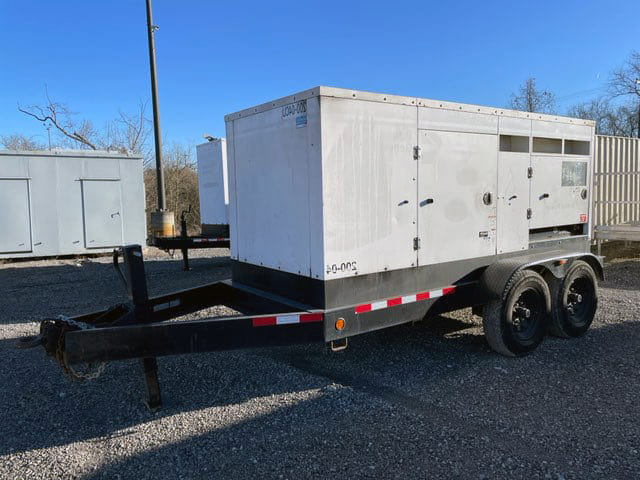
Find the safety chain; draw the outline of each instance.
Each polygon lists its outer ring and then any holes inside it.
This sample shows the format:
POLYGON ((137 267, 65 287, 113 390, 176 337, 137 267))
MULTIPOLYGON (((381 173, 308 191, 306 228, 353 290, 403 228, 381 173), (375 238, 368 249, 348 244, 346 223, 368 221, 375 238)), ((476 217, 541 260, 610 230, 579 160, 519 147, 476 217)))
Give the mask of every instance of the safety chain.
POLYGON ((80 370, 68 363, 64 355, 64 343, 65 333, 76 329, 83 330, 87 330, 95 328, 93 325, 78 321, 64 315, 59 315, 56 319, 64 325, 61 329, 60 335, 58 339, 56 354, 56 358, 64 370, 73 378, 79 380, 90 380, 98 378, 104 371, 106 364, 105 362, 84 362, 78 365, 83 366, 80 370))

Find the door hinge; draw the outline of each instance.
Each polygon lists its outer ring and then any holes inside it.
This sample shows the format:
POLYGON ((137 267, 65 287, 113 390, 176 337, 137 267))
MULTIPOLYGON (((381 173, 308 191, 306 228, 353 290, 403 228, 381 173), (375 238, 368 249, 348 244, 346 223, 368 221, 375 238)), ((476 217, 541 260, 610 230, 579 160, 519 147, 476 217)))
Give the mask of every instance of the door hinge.
POLYGON ((413 156, 414 160, 419 160, 421 157, 421 150, 420 146, 417 145, 413 147, 413 156))
POLYGON ((416 251, 420 249, 420 239, 419 237, 415 237, 413 240, 413 247, 414 251, 416 251))
POLYGON ((529 208, 527 210, 527 219, 531 219, 532 217, 532 210, 533 209, 529 208))
POLYGON ((527 178, 532 178, 533 174, 533 169, 532 167, 528 167, 527 172, 527 178))

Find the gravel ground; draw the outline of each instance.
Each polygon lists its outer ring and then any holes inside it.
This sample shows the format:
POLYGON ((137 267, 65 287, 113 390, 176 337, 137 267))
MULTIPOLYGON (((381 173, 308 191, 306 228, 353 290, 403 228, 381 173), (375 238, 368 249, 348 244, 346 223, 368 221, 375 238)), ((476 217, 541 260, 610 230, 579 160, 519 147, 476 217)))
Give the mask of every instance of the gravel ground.
MULTIPOLYGON (((639 366, 640 260, 623 260, 607 265, 596 322, 587 336, 574 340, 547 339, 533 355, 516 360, 491 353, 482 336, 479 319, 465 311, 353 338, 347 351, 334 355, 320 345, 160 358, 159 363, 165 406, 157 413, 149 413, 141 403, 143 385, 138 362, 112 362, 98 380, 80 383, 69 380, 41 349, 21 351, 12 348, 17 338, 36 332, 38 320, 56 313, 76 314, 118 303, 126 297, 106 258, 83 260, 53 260, 0 264, 0 352, 2 356, 0 408, 0 477, 5 478, 282 478, 286 479, 339 477, 366 478, 530 478, 571 479, 640 477, 639 366)), ((146 266, 152 295, 228 277, 224 250, 208 250, 192 260, 193 272, 181 272, 181 262, 150 250, 146 266)))

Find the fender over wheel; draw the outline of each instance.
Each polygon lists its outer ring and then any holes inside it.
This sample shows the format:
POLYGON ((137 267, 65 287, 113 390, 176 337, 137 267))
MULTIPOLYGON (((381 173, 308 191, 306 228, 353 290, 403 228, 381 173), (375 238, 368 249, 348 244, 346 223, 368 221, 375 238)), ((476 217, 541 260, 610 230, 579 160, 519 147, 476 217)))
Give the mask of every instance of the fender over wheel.
POLYGON ((549 288, 544 279, 536 272, 531 270, 519 270, 511 278, 505 287, 500 299, 491 301, 484 306, 483 315, 483 325, 485 337, 493 350, 506 356, 521 356, 529 354, 539 345, 548 331, 550 318, 551 300, 549 288))

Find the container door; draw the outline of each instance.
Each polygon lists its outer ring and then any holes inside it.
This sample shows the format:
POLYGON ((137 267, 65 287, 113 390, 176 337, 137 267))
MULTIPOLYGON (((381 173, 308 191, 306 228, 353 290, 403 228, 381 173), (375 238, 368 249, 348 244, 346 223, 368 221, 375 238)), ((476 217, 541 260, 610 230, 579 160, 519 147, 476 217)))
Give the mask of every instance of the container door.
POLYGON ((528 177, 528 171, 530 164, 530 153, 500 152, 498 159, 498 185, 497 208, 497 253, 503 253, 526 250, 529 244, 529 221, 527 217, 527 210, 529 206, 529 199, 530 181, 528 177))
POLYGON ((419 130, 419 141, 421 152, 418 170, 418 227, 420 242, 418 253, 419 266, 478 257, 494 255, 496 250, 496 217, 497 135, 426 130, 419 130))
POLYGON ((29 181, 26 179, 0 179, 0 253, 11 253, 28 252, 32 251, 30 210, 29 191, 29 181))
POLYGON ((83 180, 82 185, 84 224, 85 232, 85 248, 108 248, 122 245, 122 223, 121 190, 119 181, 105 180, 83 180))

